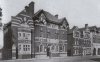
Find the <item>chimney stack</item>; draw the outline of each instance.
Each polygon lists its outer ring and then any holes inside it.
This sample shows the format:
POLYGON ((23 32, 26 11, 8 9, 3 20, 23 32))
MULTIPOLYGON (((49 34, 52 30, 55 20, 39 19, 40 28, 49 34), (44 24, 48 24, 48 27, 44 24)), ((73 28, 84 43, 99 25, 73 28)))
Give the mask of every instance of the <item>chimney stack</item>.
POLYGON ((58 14, 56 14, 55 17, 58 18, 58 14))
POLYGON ((87 29, 88 28, 88 24, 85 24, 85 28, 87 29))
POLYGON ((26 13, 29 14, 29 7, 27 6, 25 6, 26 13))
POLYGON ((34 2, 32 2, 29 4, 30 14, 32 17, 34 14, 34 2))
POLYGON ((34 14, 34 2, 32 2, 28 5, 30 6, 25 6, 25 9, 27 14, 32 17, 34 14))

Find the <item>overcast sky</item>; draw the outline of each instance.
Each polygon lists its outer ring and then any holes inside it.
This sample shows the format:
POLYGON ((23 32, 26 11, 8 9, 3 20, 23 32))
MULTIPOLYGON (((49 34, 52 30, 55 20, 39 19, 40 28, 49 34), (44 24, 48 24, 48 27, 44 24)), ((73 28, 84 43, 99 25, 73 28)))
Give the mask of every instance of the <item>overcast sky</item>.
POLYGON ((39 9, 43 9, 49 12, 54 15, 57 14, 59 15, 59 18, 66 17, 69 23, 70 27, 74 26, 75 25, 79 27, 83 27, 84 25, 84 24, 88 23, 90 25, 88 26, 97 25, 99 28, 100 24, 100 0, 0 0, 0 6, 2 7, 3 11, 3 17, 2 22, 5 23, 9 22, 11 20, 11 16, 15 16, 17 14, 22 10, 23 10, 26 5, 27 5, 32 1, 36 2, 35 3, 35 12, 39 10, 39 9))

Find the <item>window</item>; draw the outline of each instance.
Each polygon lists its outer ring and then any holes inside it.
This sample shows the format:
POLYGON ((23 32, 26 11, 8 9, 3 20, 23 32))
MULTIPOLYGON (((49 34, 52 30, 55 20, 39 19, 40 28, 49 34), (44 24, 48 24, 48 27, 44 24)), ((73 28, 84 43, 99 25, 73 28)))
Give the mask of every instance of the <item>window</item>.
POLYGON ((89 32, 85 32, 85 38, 90 38, 90 33, 89 32))
POLYGON ((19 52, 21 49, 21 45, 19 45, 18 48, 19 52))
POLYGON ((65 46, 63 44, 62 49, 63 47, 63 53, 65 50, 65 46))
POLYGON ((25 33, 23 33, 23 37, 25 37, 25 33))
POLYGON ((51 50, 54 51, 55 50, 55 46, 53 44, 51 50))
POLYGON ((49 33, 47 33, 47 38, 49 38, 49 33))
POLYGON ((39 46, 37 44, 36 48, 36 52, 39 52, 39 46))
POLYGON ((23 45, 23 51, 26 51, 25 45, 23 45))
POLYGON ((79 32, 75 32, 74 35, 75 37, 79 37, 79 32))
POLYGON ((19 33, 19 38, 21 35, 21 33, 19 33))
POLYGON ((60 51, 61 53, 62 51, 62 46, 59 47, 60 51))
POLYGON ((28 48, 28 51, 30 51, 30 48, 28 48))
POLYGON ((43 52, 43 47, 44 46, 40 45, 40 52, 43 52))
POLYGON ((24 49, 23 47, 23 51, 26 51, 25 47, 24 49))
POLYGON ((64 47, 64 45, 60 45, 59 48, 60 52, 64 52, 65 45, 64 47))
POLYGON ((57 45, 56 47, 56 51, 60 51, 57 49, 59 49, 57 45))
POLYGON ((41 26, 40 31, 43 31, 43 28, 41 26))
POLYGON ((30 45, 23 45, 23 51, 30 51, 30 45))

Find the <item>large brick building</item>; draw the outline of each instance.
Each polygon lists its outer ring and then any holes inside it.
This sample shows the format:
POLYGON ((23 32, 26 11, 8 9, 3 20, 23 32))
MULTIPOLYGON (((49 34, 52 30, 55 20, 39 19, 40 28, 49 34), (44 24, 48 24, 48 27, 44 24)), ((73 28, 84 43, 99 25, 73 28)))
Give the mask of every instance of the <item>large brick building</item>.
POLYGON ((79 28, 76 26, 75 26, 71 29, 69 30, 68 37, 68 49, 67 47, 68 51, 69 56, 78 56, 91 55, 91 44, 90 31, 88 25, 89 24, 85 24, 85 27, 83 28, 79 28))
POLYGON ((59 20, 58 15, 55 15, 55 16, 46 11, 42 10, 40 10, 35 13, 34 12, 34 2, 31 2, 28 7, 27 5, 24 10, 23 10, 18 14, 16 16, 12 16, 11 22, 10 22, 4 26, 4 40, 3 55, 3 59, 20 58, 29 58, 38 57, 36 58, 41 57, 46 57, 50 55, 50 56, 55 57, 55 56, 58 57, 67 56, 67 32, 69 28, 69 25, 65 17, 60 19, 59 20), (50 53, 52 54, 49 54, 50 53))
POLYGON ((91 50, 92 54, 93 55, 100 55, 100 28, 95 26, 91 26, 90 28, 89 26, 91 37, 91 43, 92 49, 91 47, 92 51, 91 50))

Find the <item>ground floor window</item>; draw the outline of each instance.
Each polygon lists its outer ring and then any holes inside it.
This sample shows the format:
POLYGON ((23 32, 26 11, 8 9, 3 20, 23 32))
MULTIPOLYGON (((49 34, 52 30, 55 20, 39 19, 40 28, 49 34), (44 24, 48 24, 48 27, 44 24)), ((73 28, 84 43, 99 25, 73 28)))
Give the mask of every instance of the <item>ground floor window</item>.
POLYGON ((57 44, 56 46, 56 50, 58 53, 59 49, 59 48, 57 44))
POLYGON ((55 46, 53 44, 51 47, 51 51, 55 51, 55 46))
POLYGON ((40 52, 43 52, 43 45, 40 45, 40 52))
POLYGON ((98 48, 98 55, 100 55, 100 48, 98 48))
POLYGON ((23 51, 30 51, 31 48, 30 47, 32 46, 28 45, 23 45, 23 51))
POLYGON ((62 44, 60 44, 59 47, 60 52, 65 52, 65 46, 62 44))

